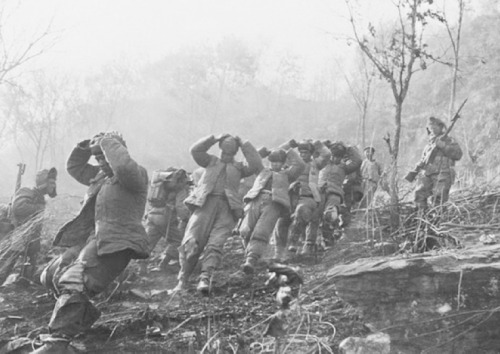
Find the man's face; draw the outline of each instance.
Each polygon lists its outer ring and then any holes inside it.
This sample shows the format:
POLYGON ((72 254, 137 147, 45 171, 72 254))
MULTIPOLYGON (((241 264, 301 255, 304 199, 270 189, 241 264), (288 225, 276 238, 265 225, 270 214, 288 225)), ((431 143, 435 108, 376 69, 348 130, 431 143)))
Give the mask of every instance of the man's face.
POLYGON ((51 178, 47 180, 47 183, 46 192, 49 196, 49 197, 53 198, 57 195, 56 192, 56 180, 51 178))
POLYGON ((98 163, 99 167, 104 174, 108 177, 112 177, 114 175, 112 170, 109 164, 106 160, 104 154, 98 154, 94 156, 96 157, 95 158, 98 163))
POLYGON ((373 155, 372 151, 368 149, 369 150, 365 150, 365 155, 367 159, 371 161, 373 159, 373 155))
POLYGON ((284 162, 270 162, 271 169, 273 172, 277 172, 281 171, 282 168, 284 164, 284 162))
POLYGON ((437 136, 443 133, 443 126, 439 124, 435 123, 429 123, 427 127, 431 133, 431 135, 437 136))
POLYGON ((233 162, 234 158, 234 155, 232 154, 226 153, 228 152, 221 151, 220 160, 224 163, 229 163, 233 162))
POLYGON ((307 150, 303 149, 305 150, 299 150, 300 157, 301 157, 303 161, 307 163, 311 161, 312 157, 312 155, 311 151, 307 150))

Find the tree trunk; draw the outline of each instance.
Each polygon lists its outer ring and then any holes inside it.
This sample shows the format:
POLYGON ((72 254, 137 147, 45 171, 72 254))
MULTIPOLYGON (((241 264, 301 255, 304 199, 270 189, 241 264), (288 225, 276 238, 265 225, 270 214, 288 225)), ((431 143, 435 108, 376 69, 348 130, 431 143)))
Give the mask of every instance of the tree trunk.
POLYGON ((398 175, 398 162, 399 148, 401 129, 401 122, 402 108, 403 100, 397 100, 395 116, 394 142, 391 148, 391 158, 390 189, 391 209, 390 207, 391 215, 390 219, 391 221, 391 226, 396 229, 399 225, 399 218, 398 175))

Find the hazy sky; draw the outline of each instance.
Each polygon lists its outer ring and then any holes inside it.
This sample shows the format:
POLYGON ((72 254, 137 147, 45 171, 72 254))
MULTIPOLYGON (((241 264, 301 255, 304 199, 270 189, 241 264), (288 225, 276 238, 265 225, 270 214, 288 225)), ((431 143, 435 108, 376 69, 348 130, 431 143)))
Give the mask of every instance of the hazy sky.
MULTIPOLYGON (((347 50, 345 39, 334 38, 352 34, 350 24, 347 20, 345 0, 0 0, 8 5, 7 13, 10 17, 10 28, 14 28, 16 32, 11 38, 16 41, 21 33, 27 36, 44 28, 48 23, 52 23, 51 29, 58 37, 57 44, 36 62, 42 67, 85 74, 111 61, 147 62, 158 59, 181 46, 217 41, 226 36, 232 36, 253 42, 264 41, 278 50, 285 50, 304 57, 310 65, 317 65, 321 58, 347 50)), ((358 15, 376 23, 382 19, 386 20, 394 10, 393 0, 350 0, 359 4, 360 8, 358 15)), ((454 0, 447 0, 448 6, 452 11, 455 6, 454 0)))
MULTIPOLYGON (((160 58, 166 53, 185 45, 216 41, 225 36, 233 36, 253 41, 264 40, 276 46, 313 59, 335 49, 337 44, 331 35, 350 32, 349 24, 342 15, 345 11, 345 4, 343 0, 140 0, 8 0, 8 4, 18 4, 17 8, 11 7, 15 23, 27 33, 42 28, 51 20, 52 30, 60 36, 57 44, 43 57, 42 66, 73 71, 93 70, 106 62, 119 60, 148 61, 160 58)), ((369 7, 373 16, 382 9, 380 2, 388 4, 386 0, 376 0, 380 5, 369 7)))

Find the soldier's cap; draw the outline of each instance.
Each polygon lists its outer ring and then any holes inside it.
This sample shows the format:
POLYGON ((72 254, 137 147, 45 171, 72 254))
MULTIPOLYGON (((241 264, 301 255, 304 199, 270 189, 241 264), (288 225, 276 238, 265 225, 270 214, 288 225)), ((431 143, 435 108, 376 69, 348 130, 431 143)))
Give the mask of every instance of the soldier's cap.
POLYGON ((235 155, 236 154, 238 150, 238 146, 237 142, 235 138, 231 136, 228 136, 223 140, 219 142, 219 147, 223 152, 231 155, 235 155))
POLYGON ((300 151, 303 151, 314 152, 314 147, 312 143, 310 141, 306 140, 301 140, 303 141, 298 142, 297 147, 300 153, 300 151))
POLYGON ((330 149, 332 154, 332 156, 339 157, 343 157, 347 151, 347 148, 342 141, 338 141, 336 142, 335 142, 330 145, 330 149))
POLYGON ((433 124, 442 126, 444 129, 446 126, 446 124, 440 119, 432 116, 428 118, 427 126, 433 124))
POLYGON ((372 146, 368 146, 364 148, 363 151, 365 151, 369 150, 372 154, 375 153, 375 150, 372 146))
POLYGON ((49 169, 44 169, 37 172, 36 174, 35 183, 37 187, 40 187, 46 184, 49 179, 57 180, 57 168, 53 167, 48 170, 49 169))
POLYGON ((282 149, 274 149, 276 150, 272 150, 271 152, 268 156, 268 160, 271 162, 280 162, 284 163, 286 160, 287 155, 285 151, 282 149))

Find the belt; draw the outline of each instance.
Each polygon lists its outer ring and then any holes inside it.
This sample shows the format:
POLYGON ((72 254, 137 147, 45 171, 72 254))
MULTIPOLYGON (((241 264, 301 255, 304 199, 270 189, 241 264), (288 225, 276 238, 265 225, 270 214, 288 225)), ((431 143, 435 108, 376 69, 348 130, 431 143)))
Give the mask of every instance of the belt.
POLYGON ((209 194, 210 196, 219 197, 226 197, 226 195, 224 194, 216 193, 213 193, 209 194))

